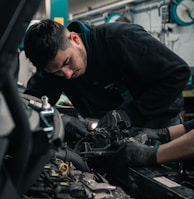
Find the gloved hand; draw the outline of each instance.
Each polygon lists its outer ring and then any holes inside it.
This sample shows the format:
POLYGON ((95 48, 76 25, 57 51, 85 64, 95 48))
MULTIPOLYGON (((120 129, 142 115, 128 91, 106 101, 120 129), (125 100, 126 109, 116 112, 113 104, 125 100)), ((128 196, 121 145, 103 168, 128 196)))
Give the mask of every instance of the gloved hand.
POLYGON ((149 128, 143 128, 133 127, 129 129, 129 137, 133 137, 141 133, 147 134, 147 137, 153 141, 154 141, 158 140, 161 144, 166 143, 170 141, 170 136, 168 128, 153 129, 149 128))
POLYGON ((185 126, 186 132, 192 131, 190 130, 194 129, 194 119, 193 119, 191 120, 190 120, 183 122, 184 128, 185 126))
POLYGON ((121 145, 116 152, 113 158, 114 163, 116 167, 115 168, 121 169, 127 166, 144 166, 155 165, 157 164, 157 160, 156 156, 157 152, 157 148, 155 148, 136 142, 128 142, 121 145))
POLYGON ((125 111, 123 110, 113 110, 109 112, 106 115, 100 119, 98 123, 97 128, 105 128, 110 130, 114 130, 119 128, 121 129, 125 128, 129 128, 131 125, 131 121, 129 117, 125 111))
POLYGON ((86 137, 89 133, 87 129, 86 124, 80 120, 78 118, 67 115, 63 115, 62 118, 64 126, 65 134, 65 141, 75 141, 81 139, 82 137, 86 137))

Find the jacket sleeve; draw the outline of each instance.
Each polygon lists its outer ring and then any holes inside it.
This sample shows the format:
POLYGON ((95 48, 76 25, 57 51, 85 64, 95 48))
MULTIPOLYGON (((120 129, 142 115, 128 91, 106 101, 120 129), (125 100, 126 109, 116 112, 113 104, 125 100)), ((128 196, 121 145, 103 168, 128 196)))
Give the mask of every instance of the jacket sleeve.
MULTIPOLYGON (((41 72, 36 72, 29 80, 27 84, 27 87, 24 93, 27 94, 40 98, 45 95, 48 97, 49 101, 49 102, 52 106, 55 105, 58 100, 59 99, 62 92, 60 87, 60 83, 57 78, 52 75, 41 72)), ((60 78, 59 79, 60 81, 60 78)))

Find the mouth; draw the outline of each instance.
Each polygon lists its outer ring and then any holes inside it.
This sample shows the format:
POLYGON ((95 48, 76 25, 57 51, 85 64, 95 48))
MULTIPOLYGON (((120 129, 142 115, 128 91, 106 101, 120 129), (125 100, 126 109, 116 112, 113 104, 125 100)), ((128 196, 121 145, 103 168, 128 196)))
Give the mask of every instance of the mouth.
POLYGON ((73 73, 72 78, 74 79, 78 77, 79 77, 80 73, 80 70, 77 70, 73 73))

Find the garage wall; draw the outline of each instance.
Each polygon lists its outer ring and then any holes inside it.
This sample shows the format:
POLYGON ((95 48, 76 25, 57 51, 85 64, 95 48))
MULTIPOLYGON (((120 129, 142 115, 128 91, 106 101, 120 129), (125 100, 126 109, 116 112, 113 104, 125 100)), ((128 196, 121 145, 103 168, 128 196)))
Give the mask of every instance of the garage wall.
MULTIPOLYGON (((134 16, 134 23, 140 24, 141 25, 148 31, 153 35, 159 39, 159 40, 184 59, 189 65, 194 67, 194 25, 184 26, 180 26, 175 23, 166 23, 163 27, 162 22, 162 18, 161 14, 159 17, 159 10, 157 9, 151 9, 151 6, 149 10, 143 12, 135 13, 134 16)), ((141 7, 139 7, 135 10, 144 9, 141 7)))

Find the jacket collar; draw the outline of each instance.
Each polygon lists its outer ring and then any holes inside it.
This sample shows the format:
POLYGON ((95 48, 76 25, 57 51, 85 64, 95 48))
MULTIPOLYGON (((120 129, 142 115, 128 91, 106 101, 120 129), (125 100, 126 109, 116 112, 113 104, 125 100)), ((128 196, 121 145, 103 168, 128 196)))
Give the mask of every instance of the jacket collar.
POLYGON ((74 21, 67 26, 67 27, 69 31, 73 31, 77 33, 81 33, 81 36, 87 51, 88 54, 89 52, 89 45, 88 41, 90 33, 90 29, 84 24, 81 22, 77 20, 75 21, 74 21))

